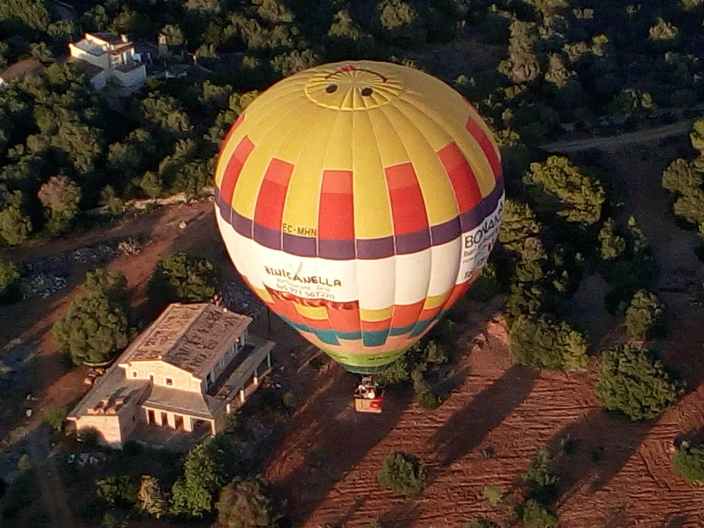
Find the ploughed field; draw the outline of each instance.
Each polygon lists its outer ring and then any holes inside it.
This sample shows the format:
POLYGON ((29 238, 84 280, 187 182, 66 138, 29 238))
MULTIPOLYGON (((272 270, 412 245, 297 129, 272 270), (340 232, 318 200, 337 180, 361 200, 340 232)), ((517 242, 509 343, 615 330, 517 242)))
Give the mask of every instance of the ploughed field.
MULTIPOLYGON (((704 489, 693 488, 671 473, 671 445, 677 435, 697 429, 704 421, 704 387, 687 394, 683 400, 654 423, 634 424, 600 410, 592 389, 593 372, 581 374, 541 373, 511 365, 504 328, 499 320, 467 325, 468 359, 457 369, 461 384, 437 411, 422 410, 412 400, 412 395, 396 391, 387 397, 383 415, 355 415, 350 404, 355 378, 333 365, 310 381, 315 388, 306 404, 296 415, 287 435, 273 455, 265 475, 285 490, 294 525, 316 527, 325 525, 367 528, 377 519, 385 526, 456 527, 480 515, 507 520, 506 507, 493 508, 481 495, 485 485, 498 485, 508 492, 518 481, 539 448, 546 447, 555 457, 560 478, 559 495, 556 505, 562 527, 704 527, 704 489), (420 498, 407 500, 379 487, 376 477, 385 456, 397 450, 415 453, 428 465, 429 483, 420 498), (560 447, 570 442, 569 455, 560 447)), ((686 322, 673 329, 673 335, 686 335, 692 351, 702 351, 704 320, 686 322)))
MULTIPOLYGON (((457 368, 458 387, 437 411, 419 409, 411 395, 395 392, 387 396, 383 415, 354 415, 351 398, 356 378, 333 366, 309 381, 310 395, 305 406, 297 412, 285 438, 272 456, 265 475, 284 488, 295 525, 316 527, 324 525, 367 528, 375 521, 394 527, 460 527, 479 516, 508 521, 510 506, 492 507, 482 496, 484 485, 499 485, 505 492, 515 488, 539 448, 545 447, 555 458, 560 479, 558 499, 554 505, 562 526, 571 528, 626 527, 704 527, 704 488, 692 488, 671 472, 671 458, 674 438, 700 433, 704 428, 704 310, 692 304, 692 296, 704 278, 704 268, 692 251, 697 242, 696 233, 678 228, 672 216, 670 198, 660 185, 662 171, 677 155, 678 143, 615 149, 603 158, 602 167, 623 191, 619 217, 635 216, 650 242, 661 272, 655 290, 668 306, 668 338, 657 344, 667 365, 685 379, 689 388, 685 396, 657 420, 637 425, 602 411, 593 392, 597 365, 595 359, 589 371, 581 374, 539 373, 511 364, 505 327, 491 308, 470 307, 457 352, 463 358, 457 368), (395 451, 413 452, 428 466, 429 483, 419 498, 407 500, 379 486, 376 478, 385 456, 395 451)), ((592 337, 594 352, 619 336, 622 319, 608 315, 602 303, 607 284, 596 274, 584 278, 568 317, 583 326, 592 337)))

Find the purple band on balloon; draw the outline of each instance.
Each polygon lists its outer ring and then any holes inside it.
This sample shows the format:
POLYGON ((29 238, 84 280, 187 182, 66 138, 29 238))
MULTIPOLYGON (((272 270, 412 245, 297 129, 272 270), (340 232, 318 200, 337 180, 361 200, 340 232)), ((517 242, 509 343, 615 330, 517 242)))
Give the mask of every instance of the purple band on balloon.
POLYGON ((449 242, 480 225, 496 208, 504 190, 502 182, 497 182, 496 187, 471 210, 446 222, 431 227, 430 231, 423 230, 403 235, 368 239, 344 240, 318 240, 314 237, 306 237, 284 233, 264 227, 241 215, 216 196, 216 203, 223 219, 233 227, 237 233, 247 238, 251 238, 269 248, 281 250, 283 241, 283 250, 292 254, 305 257, 319 257, 333 260, 364 259, 377 259, 389 257, 398 254, 406 254, 413 253, 449 242))

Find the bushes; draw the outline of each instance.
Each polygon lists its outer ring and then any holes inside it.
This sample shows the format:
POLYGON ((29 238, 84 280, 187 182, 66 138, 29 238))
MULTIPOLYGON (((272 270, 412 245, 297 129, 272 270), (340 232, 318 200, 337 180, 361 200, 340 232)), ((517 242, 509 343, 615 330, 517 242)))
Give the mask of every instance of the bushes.
POLYGON ((559 479, 552 471, 551 466, 552 462, 549 453, 544 449, 540 449, 535 458, 522 478, 528 487, 528 494, 530 498, 538 500, 542 503, 546 503, 553 499, 556 492, 559 479))
POLYGON ((378 481, 381 486, 392 490, 397 493, 409 496, 415 496, 420 494, 425 484, 426 474, 424 466, 416 456, 398 451, 387 456, 384 461, 382 468, 378 475, 378 481))
POLYGON ((99 270, 86 274, 86 280, 83 286, 83 293, 73 300, 65 316, 54 324, 52 331, 61 351, 69 354, 76 365, 84 362, 101 363, 110 359, 127 345, 129 341, 126 298, 126 279, 121 273, 99 270))
POLYGON ((217 278, 215 267, 209 260, 180 252, 159 261, 148 285, 149 297, 155 305, 161 305, 172 302, 201 302, 210 300, 216 292, 217 278))
POLYGON ((63 423, 67 414, 67 409, 64 407, 50 407, 45 411, 44 416, 44 421, 57 432, 61 431, 63 427, 63 423))
POLYGON ((643 340, 654 336, 663 326, 664 308, 655 294, 644 290, 639 290, 634 295, 626 311, 625 318, 626 331, 628 336, 632 339, 643 340))
POLYGON ((138 485, 132 478, 127 475, 120 475, 118 476, 110 476, 96 481, 96 491, 98 496, 111 506, 132 506, 137 502, 138 485))
POLYGON ((0 303, 12 302, 18 299, 19 295, 19 286, 20 273, 17 267, 12 262, 0 259, 0 303))
POLYGON ((149 475, 142 475, 139 490, 137 494, 137 504, 140 510, 158 519, 168 512, 168 498, 166 494, 162 489, 159 481, 156 477, 149 475))
POLYGON ((673 471, 691 484, 700 485, 704 485, 704 445, 700 444, 695 445, 691 445, 687 442, 683 442, 672 459, 673 471))
POLYGON ((533 499, 529 499, 516 508, 516 512, 524 527, 527 528, 552 528, 557 526, 558 518, 541 503, 533 499))
POLYGON ((583 335, 562 321, 554 321, 545 316, 537 317, 521 315, 512 323, 510 330, 510 346, 514 361, 520 364, 537 368, 568 370, 574 370, 584 368, 587 363, 587 343, 583 335))
POLYGON ((656 417, 675 401, 684 389, 683 384, 672 377, 665 369, 661 362, 653 358, 650 350, 628 345, 612 347, 602 354, 600 374, 596 389, 597 396, 606 409, 623 413, 633 421, 652 419, 656 417))
POLYGON ((183 476, 174 483, 172 490, 171 513, 187 517, 200 517, 212 511, 215 503, 215 495, 225 483, 233 477, 237 462, 235 449, 230 440, 225 436, 220 435, 207 439, 190 450, 184 463, 183 476))
POLYGON ((220 497, 216 506, 218 514, 214 528, 272 528, 278 525, 278 521, 282 518, 279 507, 272 499, 267 483, 260 479, 250 479, 246 480, 236 480, 224 487, 220 493, 220 497))

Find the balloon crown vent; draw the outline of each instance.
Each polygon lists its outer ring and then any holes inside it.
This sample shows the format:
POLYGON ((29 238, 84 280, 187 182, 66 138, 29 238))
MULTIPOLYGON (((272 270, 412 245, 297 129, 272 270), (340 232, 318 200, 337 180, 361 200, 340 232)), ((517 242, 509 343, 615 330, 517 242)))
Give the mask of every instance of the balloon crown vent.
POLYGON ((376 71, 373 67, 350 64, 335 68, 322 68, 312 76, 305 87, 305 92, 309 99, 319 105, 330 109, 355 111, 360 110, 367 110, 383 106, 400 95, 403 91, 401 80, 387 72, 376 71))

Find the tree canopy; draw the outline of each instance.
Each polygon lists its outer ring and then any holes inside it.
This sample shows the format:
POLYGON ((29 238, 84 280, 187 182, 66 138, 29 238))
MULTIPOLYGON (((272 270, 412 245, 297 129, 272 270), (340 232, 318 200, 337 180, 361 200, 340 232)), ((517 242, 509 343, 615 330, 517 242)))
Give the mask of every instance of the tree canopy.
POLYGON ((610 348, 602 353, 599 378, 596 388, 597 396, 606 409, 622 413, 633 421, 653 419, 675 402, 684 389, 684 385, 667 372, 662 362, 654 358, 650 350, 630 345, 622 345, 610 348))

